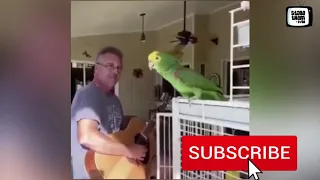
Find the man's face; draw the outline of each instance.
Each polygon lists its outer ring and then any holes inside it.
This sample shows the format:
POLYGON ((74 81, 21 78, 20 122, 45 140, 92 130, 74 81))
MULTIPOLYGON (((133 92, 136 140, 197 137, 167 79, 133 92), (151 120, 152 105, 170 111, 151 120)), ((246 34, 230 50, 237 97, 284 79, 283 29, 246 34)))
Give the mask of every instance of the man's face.
POLYGON ((98 60, 98 62, 95 67, 95 77, 99 79, 101 82, 109 87, 114 87, 118 81, 120 77, 122 70, 122 60, 118 57, 115 55, 110 53, 106 53, 106 54, 100 56, 98 60))

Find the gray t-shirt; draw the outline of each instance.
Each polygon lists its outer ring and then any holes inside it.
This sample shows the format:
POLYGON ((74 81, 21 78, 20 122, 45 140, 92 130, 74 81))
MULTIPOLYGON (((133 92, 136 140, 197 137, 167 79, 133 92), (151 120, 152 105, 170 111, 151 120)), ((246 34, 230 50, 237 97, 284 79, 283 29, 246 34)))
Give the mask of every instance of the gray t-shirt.
POLYGON ((103 133, 111 133, 116 132, 120 130, 120 126, 123 118, 123 110, 119 99, 116 95, 103 93, 101 90, 92 83, 89 84, 77 91, 73 100, 71 107, 71 149, 73 176, 74 179, 90 179, 85 169, 84 159, 87 149, 79 144, 77 137, 77 122, 82 119, 89 119, 97 121, 99 124, 100 131, 103 133))

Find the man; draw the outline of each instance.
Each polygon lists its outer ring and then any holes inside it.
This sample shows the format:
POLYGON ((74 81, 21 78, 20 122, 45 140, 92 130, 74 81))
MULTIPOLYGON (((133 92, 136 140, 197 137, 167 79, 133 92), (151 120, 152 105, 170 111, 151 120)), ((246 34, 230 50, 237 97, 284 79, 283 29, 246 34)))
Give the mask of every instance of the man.
POLYGON ((76 179, 89 179, 88 173, 86 172, 84 163, 85 155, 88 149, 105 154, 126 156, 131 159, 138 160, 142 160, 146 155, 147 150, 144 146, 136 145, 128 146, 110 140, 105 134, 119 131, 123 116, 123 112, 121 104, 118 98, 114 93, 114 88, 120 77, 123 66, 123 56, 121 51, 114 47, 105 47, 97 55, 93 81, 81 89, 76 93, 71 107, 72 135, 72 144, 71 148, 72 154, 73 178, 76 179))

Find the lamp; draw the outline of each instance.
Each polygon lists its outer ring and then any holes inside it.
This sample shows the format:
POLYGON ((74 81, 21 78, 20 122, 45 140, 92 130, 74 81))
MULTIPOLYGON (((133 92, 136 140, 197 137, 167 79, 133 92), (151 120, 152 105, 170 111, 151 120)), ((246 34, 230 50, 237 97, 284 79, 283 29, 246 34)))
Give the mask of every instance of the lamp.
POLYGON ((145 17, 146 13, 141 13, 140 15, 142 19, 142 33, 140 39, 141 42, 146 42, 146 39, 144 31, 144 15, 145 17))

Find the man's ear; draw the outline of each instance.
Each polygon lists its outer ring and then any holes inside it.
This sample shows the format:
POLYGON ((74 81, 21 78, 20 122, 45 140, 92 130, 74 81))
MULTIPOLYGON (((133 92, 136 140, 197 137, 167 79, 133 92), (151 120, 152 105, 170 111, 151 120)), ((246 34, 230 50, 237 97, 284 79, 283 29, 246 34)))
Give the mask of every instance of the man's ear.
POLYGON ((93 68, 93 72, 94 74, 98 71, 98 67, 99 68, 97 64, 95 64, 93 68))

